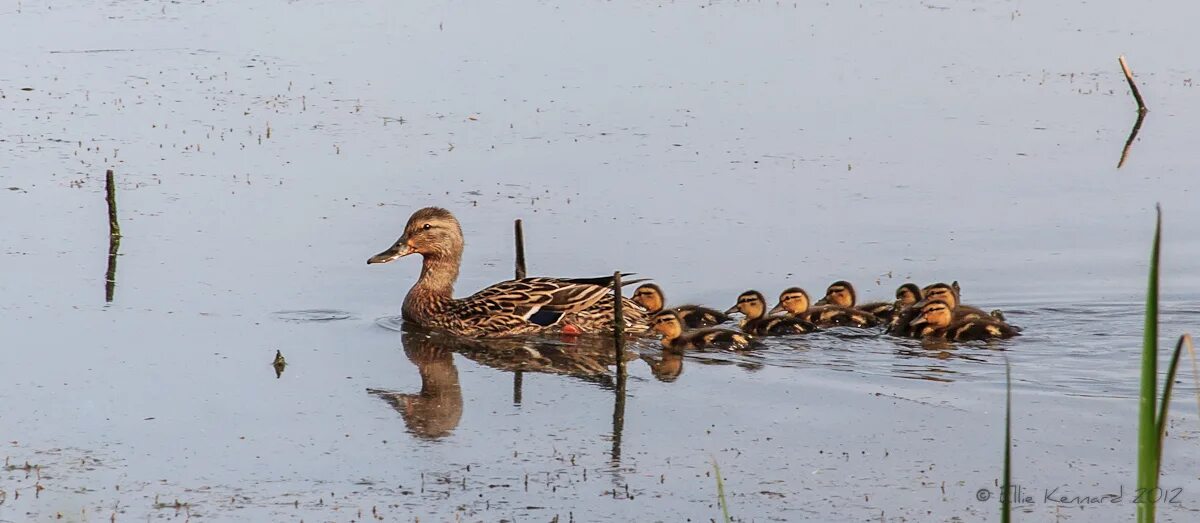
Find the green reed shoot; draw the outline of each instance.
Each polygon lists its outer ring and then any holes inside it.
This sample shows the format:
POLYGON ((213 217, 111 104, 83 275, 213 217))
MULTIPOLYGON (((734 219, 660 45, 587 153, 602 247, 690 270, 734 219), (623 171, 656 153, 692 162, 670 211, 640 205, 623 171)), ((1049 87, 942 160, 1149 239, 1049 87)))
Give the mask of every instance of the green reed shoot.
POLYGON ((724 523, 729 523, 732 521, 729 514, 727 501, 724 490, 722 477, 718 465, 714 457, 712 461, 717 488, 718 502, 721 509, 724 523))
POLYGON ((1012 388, 1011 375, 1011 368, 1006 357, 1005 361, 1006 369, 1006 406, 1005 429, 1005 438, 1003 472, 1003 481, 1001 487, 1001 519, 1002 523, 1010 523, 1011 519, 1011 450, 1011 392, 1012 388))
POLYGON ((1152 248, 1145 317, 1139 401, 1138 456, 1137 489, 1142 502, 1137 505, 1137 523, 1154 523, 1163 444, 1166 431, 1170 401, 1179 361, 1184 345, 1191 346, 1191 338, 1187 333, 1180 337, 1172 354, 1161 399, 1157 397, 1158 319, 1158 302, 1161 230, 1161 207, 1156 212, 1156 227, 1152 248))

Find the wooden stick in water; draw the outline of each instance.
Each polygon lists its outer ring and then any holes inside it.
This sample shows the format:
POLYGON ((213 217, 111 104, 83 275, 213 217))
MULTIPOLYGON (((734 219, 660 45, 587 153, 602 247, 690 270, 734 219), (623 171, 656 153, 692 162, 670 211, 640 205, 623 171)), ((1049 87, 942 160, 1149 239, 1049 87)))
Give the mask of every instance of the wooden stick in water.
MULTIPOLYGON (((523 227, 521 219, 515 219, 514 224, 515 252, 515 279, 521 279, 526 277, 527 273, 523 237, 523 227)), ((513 404, 520 405, 522 401, 523 377, 522 371, 515 371, 513 375, 513 404)))
POLYGON ((105 281, 105 300, 109 303, 113 301, 115 292, 116 263, 120 244, 121 235, 117 216, 116 201, 116 190, 113 170, 109 169, 106 173, 106 197, 110 229, 109 250, 105 281))
POLYGON ((1138 105, 1139 112, 1144 112, 1148 111, 1143 99, 1134 80, 1133 75, 1126 61, 1125 57, 1122 54, 1119 58, 1119 63, 1122 68, 1125 77, 1131 90, 1133 96, 1138 105))
POLYGON ((621 388, 626 376, 626 367, 624 359, 625 346, 624 337, 624 331, 625 327, 623 314, 622 283, 620 271, 615 271, 613 281, 614 303, 614 320, 613 327, 618 383, 618 387, 621 388))
POLYGON ((514 223, 515 245, 515 279, 521 279, 527 276, 525 254, 523 239, 523 228, 521 219, 516 219, 514 223))
POLYGON ((106 198, 108 206, 108 211, 110 230, 110 236, 120 237, 121 235, 117 216, 114 175, 114 171, 110 169, 106 171, 106 198))

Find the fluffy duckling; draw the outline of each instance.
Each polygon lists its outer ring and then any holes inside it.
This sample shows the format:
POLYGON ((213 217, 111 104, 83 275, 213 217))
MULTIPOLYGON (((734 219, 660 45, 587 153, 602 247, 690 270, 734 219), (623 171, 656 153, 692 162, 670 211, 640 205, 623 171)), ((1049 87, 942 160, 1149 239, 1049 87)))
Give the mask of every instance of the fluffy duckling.
POLYGON ((665 350, 678 351, 716 346, 725 346, 736 349, 747 349, 754 343, 753 337, 747 334, 726 329, 710 328, 684 331, 683 322, 678 312, 670 310, 666 310, 653 315, 651 322, 651 328, 662 335, 661 343, 665 350))
POLYGON ((744 332, 759 335, 776 335, 808 333, 817 330, 816 325, 804 319, 784 316, 768 316, 765 298, 759 291, 750 290, 739 295, 737 303, 725 313, 741 312, 745 317, 740 326, 744 332))
POLYGON ((847 281, 839 280, 829 285, 826 290, 825 296, 816 303, 817 306, 826 305, 835 305, 843 307, 851 308, 855 307, 856 301, 856 292, 852 284, 847 281))
POLYGON ((921 289, 915 283, 906 283, 897 288, 895 295, 895 300, 890 302, 884 301, 870 303, 856 306, 856 308, 870 313, 874 315, 882 321, 888 321, 899 311, 921 300, 923 296, 921 289))
MULTIPOLYGON (((729 317, 719 311, 713 309, 695 305, 682 305, 669 309, 678 313, 686 328, 691 329, 714 326, 729 321, 729 317)), ((643 284, 634 291, 632 300, 642 306, 651 314, 655 314, 663 310, 665 305, 665 296, 661 288, 654 284, 643 284)))
POLYGON ((939 283, 930 284, 921 289, 923 299, 903 309, 894 316, 888 330, 889 334, 906 337, 920 337, 918 333, 910 325, 921 315, 924 305, 933 301, 943 301, 953 313, 953 321, 957 322, 981 318, 997 319, 984 311, 975 307, 960 304, 960 288, 957 281, 951 284, 939 283))
POLYGON ((949 303, 941 300, 931 300, 922 305, 920 315, 909 323, 917 337, 925 339, 944 339, 952 341, 967 341, 1010 338, 1019 334, 1016 330, 1006 324, 988 316, 976 317, 968 319, 956 319, 954 310, 949 303))
POLYGON ((879 319, 868 312, 852 308, 834 305, 809 306, 809 298, 806 292, 797 286, 782 291, 778 303, 768 314, 773 314, 786 311, 790 317, 798 318, 821 327, 841 326, 868 327, 879 325, 879 319))

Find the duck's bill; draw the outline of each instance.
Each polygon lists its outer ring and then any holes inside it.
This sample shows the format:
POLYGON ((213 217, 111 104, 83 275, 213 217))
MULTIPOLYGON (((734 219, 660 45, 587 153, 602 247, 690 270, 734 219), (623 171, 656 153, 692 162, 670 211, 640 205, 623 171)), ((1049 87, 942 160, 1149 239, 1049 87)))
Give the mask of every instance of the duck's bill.
POLYGON ((739 312, 737 305, 734 305, 734 306, 725 311, 724 314, 729 315, 734 313, 739 312))
POLYGON ((778 304, 768 312, 768 315, 772 315, 783 312, 786 310, 782 304, 778 304))
POLYGON ((909 323, 909 326, 915 326, 926 323, 925 317, 923 315, 917 317, 909 323))
POLYGON ((414 252, 405 239, 401 239, 388 249, 368 259, 367 264, 387 263, 408 255, 414 252))

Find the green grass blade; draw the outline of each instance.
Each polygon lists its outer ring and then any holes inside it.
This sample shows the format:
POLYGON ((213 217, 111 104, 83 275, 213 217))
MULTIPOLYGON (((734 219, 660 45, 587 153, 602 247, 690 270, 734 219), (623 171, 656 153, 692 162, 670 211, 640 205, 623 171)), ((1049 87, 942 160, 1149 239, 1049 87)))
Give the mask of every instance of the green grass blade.
POLYGON ((1002 523, 1010 523, 1011 519, 1011 498, 1010 494, 1011 478, 1011 392, 1012 388, 1011 375, 1011 369, 1008 361, 1006 357, 1005 361, 1006 369, 1006 406, 1005 429, 1005 439, 1003 473, 1003 482, 1001 486, 1001 519, 1002 523))
MULTIPOLYGON (((1137 487, 1140 492, 1154 492, 1157 487, 1157 478, 1159 457, 1156 396, 1157 392, 1158 289, 1159 285, 1159 260, 1161 233, 1161 208, 1156 208, 1156 225, 1151 254, 1145 315, 1141 371, 1141 382, 1139 398, 1138 459, 1137 487)), ((1155 509, 1153 496, 1145 497, 1145 502, 1137 504, 1137 523, 1153 523, 1155 519, 1155 509)))
POLYGON ((1173 352, 1168 368, 1167 375, 1159 408, 1157 418, 1158 446, 1160 457, 1156 473, 1156 477, 1161 472, 1161 454, 1167 426, 1170 400, 1172 395, 1175 378, 1183 347, 1186 345, 1191 345, 1191 339, 1188 334, 1184 334, 1179 339, 1173 352))
POLYGON ((712 462, 713 467, 716 480, 719 505, 722 511, 723 521, 725 523, 730 523, 731 519, 728 511, 728 507, 725 495, 722 478, 718 464, 714 458, 712 462))
POLYGON ((1190 335, 1187 335, 1187 345, 1192 364, 1194 385, 1198 410, 1200 410, 1200 368, 1198 368, 1195 348, 1192 342, 1190 335))

